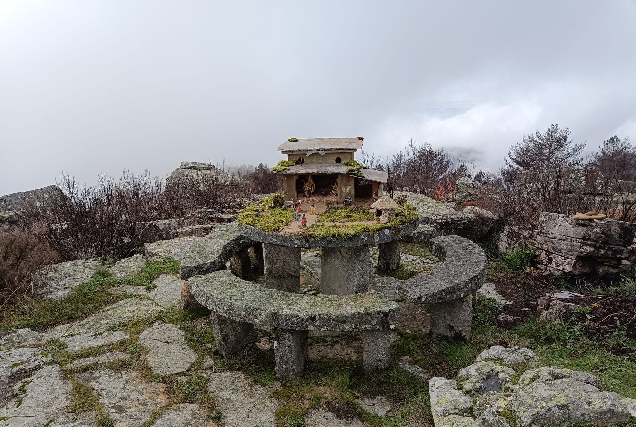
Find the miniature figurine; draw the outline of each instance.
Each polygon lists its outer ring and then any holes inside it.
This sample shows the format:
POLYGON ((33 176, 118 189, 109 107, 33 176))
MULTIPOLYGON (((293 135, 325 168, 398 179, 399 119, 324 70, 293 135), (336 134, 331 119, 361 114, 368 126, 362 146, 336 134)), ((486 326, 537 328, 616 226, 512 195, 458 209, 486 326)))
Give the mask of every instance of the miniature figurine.
POLYGON ((296 212, 296 219, 297 221, 300 220, 301 215, 302 211, 301 203, 299 202, 297 203, 296 212))
POLYGON ((316 212, 315 203, 312 203, 311 206, 311 215, 316 215, 316 212))
POLYGON ((304 213, 302 215, 301 223, 302 227, 306 227, 307 225, 307 219, 304 213))

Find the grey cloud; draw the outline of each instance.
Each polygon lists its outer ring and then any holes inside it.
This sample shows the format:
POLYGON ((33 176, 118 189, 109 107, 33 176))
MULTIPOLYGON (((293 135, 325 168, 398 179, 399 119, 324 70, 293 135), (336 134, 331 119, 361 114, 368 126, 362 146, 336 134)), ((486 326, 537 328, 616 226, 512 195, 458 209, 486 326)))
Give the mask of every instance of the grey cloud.
POLYGON ((99 171, 118 176, 123 168, 165 175, 183 159, 241 164, 275 163, 280 157, 275 149, 286 137, 365 135, 365 150, 385 155, 403 148, 410 137, 435 145, 483 152, 480 162, 495 169, 503 160, 509 146, 527 134, 555 122, 570 128, 576 140, 597 144, 617 131, 636 132, 636 49, 636 2, 628 0, 608 2, 587 1, 483 2, 461 1, 436 2, 367 0, 306 2, 273 1, 209 2, 70 0, 56 2, 0 0, 0 194, 49 185, 64 169, 83 182, 94 183, 99 171))

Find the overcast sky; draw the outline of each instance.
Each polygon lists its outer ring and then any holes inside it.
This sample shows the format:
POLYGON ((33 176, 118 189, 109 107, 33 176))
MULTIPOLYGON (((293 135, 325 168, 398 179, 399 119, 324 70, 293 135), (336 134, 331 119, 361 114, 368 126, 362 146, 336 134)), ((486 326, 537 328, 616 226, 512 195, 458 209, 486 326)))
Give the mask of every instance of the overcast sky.
POLYGON ((164 176, 185 160, 232 164, 274 164, 283 157, 275 149, 289 137, 365 136, 364 150, 388 156, 404 147, 411 138, 459 153, 494 171, 501 165, 509 147, 527 134, 556 123, 571 130, 574 142, 586 142, 590 150, 614 134, 636 141, 636 0, 431 1, 415 0, 256 1, 67 0, 44 1, 0 0, 0 195, 53 184, 63 171, 92 186, 101 172, 118 178, 124 169, 164 176))

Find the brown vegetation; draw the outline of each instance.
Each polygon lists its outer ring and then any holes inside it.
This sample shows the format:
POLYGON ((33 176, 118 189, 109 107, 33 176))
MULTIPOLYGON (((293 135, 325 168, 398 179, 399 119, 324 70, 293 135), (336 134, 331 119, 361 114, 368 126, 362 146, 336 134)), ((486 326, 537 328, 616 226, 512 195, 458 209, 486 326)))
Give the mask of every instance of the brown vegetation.
POLYGON ((14 295, 18 295, 28 290, 33 274, 42 266, 58 261, 59 256, 46 242, 42 242, 35 234, 20 230, 0 231, 0 288, 1 300, 8 299, 14 295))

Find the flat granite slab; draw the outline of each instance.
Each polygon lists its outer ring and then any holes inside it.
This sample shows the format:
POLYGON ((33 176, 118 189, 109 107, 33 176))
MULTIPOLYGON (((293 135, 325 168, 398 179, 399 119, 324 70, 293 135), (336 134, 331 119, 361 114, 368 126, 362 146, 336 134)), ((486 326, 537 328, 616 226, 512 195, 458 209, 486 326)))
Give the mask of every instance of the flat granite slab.
POLYGON ((185 280, 195 275, 201 275, 225 268, 225 264, 235 252, 257 243, 245 234, 243 226, 235 222, 218 226, 211 233, 204 237, 196 238, 186 251, 180 265, 180 277, 185 280))
POLYGON ((283 246, 301 248, 344 247, 367 246, 371 246, 389 242, 410 235, 417 227, 417 222, 413 222, 397 227, 381 229, 376 231, 362 233, 349 237, 315 237, 299 235, 291 235, 278 232, 266 232, 251 226, 240 224, 242 234, 255 241, 283 246))
POLYGON ((262 326, 293 330, 338 331, 361 331, 380 330, 388 328, 388 314, 397 308, 397 303, 386 299, 377 293, 363 293, 343 296, 331 295, 313 295, 292 293, 265 288, 261 285, 239 279, 226 269, 201 276, 190 277, 189 282, 190 292, 199 303, 216 313, 234 320, 262 326))
POLYGON ((473 293, 483 285, 485 278, 486 257, 482 249, 472 241, 455 235, 437 237, 431 240, 432 251, 437 258, 444 259, 443 263, 437 265, 432 272, 427 272, 406 280, 400 280, 392 278, 387 278, 393 285, 397 287, 399 296, 411 302, 420 303, 436 303, 457 300, 465 297, 473 293))

